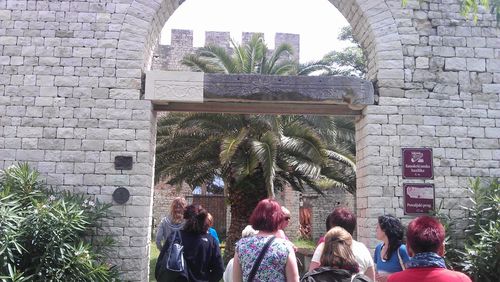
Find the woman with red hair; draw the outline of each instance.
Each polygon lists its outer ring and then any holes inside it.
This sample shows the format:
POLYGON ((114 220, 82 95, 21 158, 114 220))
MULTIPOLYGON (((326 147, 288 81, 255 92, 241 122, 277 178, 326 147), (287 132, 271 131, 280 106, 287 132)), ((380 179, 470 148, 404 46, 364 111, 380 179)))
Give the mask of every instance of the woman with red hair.
POLYGON ((259 202, 253 212, 250 218, 250 225, 259 232, 254 236, 240 239, 236 244, 236 249, 234 257, 233 281, 263 281, 261 282, 274 281, 278 282, 285 281, 299 281, 299 277, 295 254, 291 243, 284 239, 276 237, 281 223, 282 223, 284 215, 278 202, 272 199, 264 199, 259 202))
POLYGON ((393 274, 388 277, 388 282, 414 282, 428 281, 439 282, 471 282, 471 279, 462 273, 446 269, 445 261, 442 256, 444 255, 444 247, 445 231, 443 225, 435 218, 428 216, 420 216, 410 222, 407 231, 407 246, 411 259, 406 263, 407 269, 401 272, 393 274))

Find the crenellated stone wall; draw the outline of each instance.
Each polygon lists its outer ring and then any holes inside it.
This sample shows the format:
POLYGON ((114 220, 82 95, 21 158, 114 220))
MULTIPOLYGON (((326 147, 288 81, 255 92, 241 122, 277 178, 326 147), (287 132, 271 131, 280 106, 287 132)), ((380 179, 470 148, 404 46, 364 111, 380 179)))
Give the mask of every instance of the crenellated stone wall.
MULTIPOLYGON (((113 203, 114 219, 106 222, 102 234, 112 235, 119 241, 110 261, 117 265, 125 281, 147 281, 150 231, 151 227, 156 116, 151 102, 143 99, 143 78, 145 71, 151 69, 153 52, 162 27, 182 1, 175 0, 106 0, 96 1, 2 0, 0 4, 0 169, 18 162, 27 162, 41 172, 48 184, 65 190, 92 195, 101 200, 113 203), (117 187, 126 187, 131 193, 130 201, 122 205, 112 202, 112 194, 117 187), (115 170, 114 163, 116 156, 131 156, 134 162, 132 170, 115 170)), ((377 95, 376 104, 365 107, 356 122, 357 156, 357 190, 358 239, 374 248, 376 219, 380 214, 393 213, 407 222, 414 217, 403 214, 402 184, 409 181, 403 180, 401 170, 401 147, 431 147, 434 153, 434 180, 415 181, 435 184, 436 203, 443 202, 443 212, 451 216, 459 231, 463 226, 463 211, 460 206, 467 203, 466 187, 471 176, 500 177, 500 32, 494 15, 480 9, 477 22, 465 19, 459 12, 459 0, 408 1, 408 5, 403 7, 400 0, 330 0, 347 19, 368 57, 368 77, 375 85, 377 95)))
MULTIPOLYGON (((198 48, 193 46, 193 31, 189 30, 171 29, 171 44, 169 45, 158 44, 154 51, 153 59, 152 70, 168 70, 189 71, 189 68, 181 64, 182 57, 187 54, 194 53, 198 48)), ((207 31, 205 34, 205 46, 210 44, 223 47, 230 53, 232 50, 230 32, 220 31, 207 31)), ((298 61, 300 52, 300 37, 298 34, 282 33, 276 33, 274 42, 275 46, 285 43, 290 44, 295 52, 292 55, 294 59, 298 61)), ((250 32, 243 32, 241 40, 243 44, 249 42, 254 33, 250 32)), ((270 49, 268 54, 272 54, 273 49, 270 49)), ((268 45, 272 42, 266 42, 268 45)))

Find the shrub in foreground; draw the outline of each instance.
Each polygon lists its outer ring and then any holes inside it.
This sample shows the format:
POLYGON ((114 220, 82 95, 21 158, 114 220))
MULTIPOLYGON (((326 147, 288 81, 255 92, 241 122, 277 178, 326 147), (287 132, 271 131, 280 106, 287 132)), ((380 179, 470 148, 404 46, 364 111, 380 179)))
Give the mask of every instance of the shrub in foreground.
POLYGON ((107 252, 112 244, 112 239, 106 238, 98 243, 91 244, 90 237, 97 228, 96 223, 105 218, 110 205, 103 205, 81 195, 75 195, 65 192, 59 193, 49 190, 41 183, 38 173, 30 168, 27 164, 19 164, 0 172, 0 280, 5 281, 116 281, 118 276, 116 269, 105 262, 107 252))

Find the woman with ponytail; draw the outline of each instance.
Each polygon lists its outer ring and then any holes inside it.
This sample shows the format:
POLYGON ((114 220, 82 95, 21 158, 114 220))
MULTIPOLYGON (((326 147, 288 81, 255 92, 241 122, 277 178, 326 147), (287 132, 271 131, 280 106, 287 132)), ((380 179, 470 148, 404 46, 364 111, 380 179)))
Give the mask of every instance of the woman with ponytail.
MULTIPOLYGON (((180 232, 184 253, 184 257, 186 264, 188 279, 181 281, 199 282, 197 281, 219 282, 223 275, 224 267, 222 257, 220 251, 219 245, 211 235, 207 233, 209 228, 208 215, 207 211, 200 205, 195 204, 187 206, 184 212, 184 218, 185 222, 183 227, 180 232)), ((167 251, 174 234, 171 234, 163 248, 158 259, 159 262, 167 251)))

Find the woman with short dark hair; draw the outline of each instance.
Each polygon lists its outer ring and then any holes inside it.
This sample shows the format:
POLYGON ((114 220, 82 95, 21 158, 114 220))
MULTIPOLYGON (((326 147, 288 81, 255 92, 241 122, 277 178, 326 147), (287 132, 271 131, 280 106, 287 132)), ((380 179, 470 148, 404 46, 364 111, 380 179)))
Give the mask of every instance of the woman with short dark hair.
POLYGON ((293 245, 288 241, 284 239, 276 237, 280 225, 284 216, 279 203, 272 199, 264 199, 259 202, 253 212, 250 218, 250 223, 255 230, 259 230, 255 236, 240 239, 236 244, 233 268, 233 281, 260 281, 264 282, 271 281, 275 282, 290 281, 295 282, 299 280, 298 270, 293 245), (267 242, 269 246, 265 252, 259 265, 255 263, 267 242), (256 270, 253 280, 249 278, 251 272, 255 265, 256 270))
POLYGON ((383 215, 378 217, 378 222, 376 230, 376 238, 383 242, 377 245, 374 254, 374 261, 376 268, 376 277, 377 281, 385 282, 388 275, 405 269, 405 263, 409 261, 409 256, 406 249, 406 245, 403 244, 404 228, 399 219, 391 215, 383 215))
MULTIPOLYGON (((218 243, 215 240, 208 232, 209 224, 207 218, 207 211, 199 205, 190 205, 185 208, 184 215, 185 223, 180 233, 184 250, 184 257, 188 275, 187 280, 177 280, 180 281, 186 281, 195 282, 200 281, 218 282, 222 277, 224 271, 224 267, 218 243)), ((172 240, 175 238, 172 233, 164 245, 158 258, 158 262, 162 261, 163 256, 166 254, 172 240)), ((156 272, 158 273, 159 266, 157 263, 156 272)))

